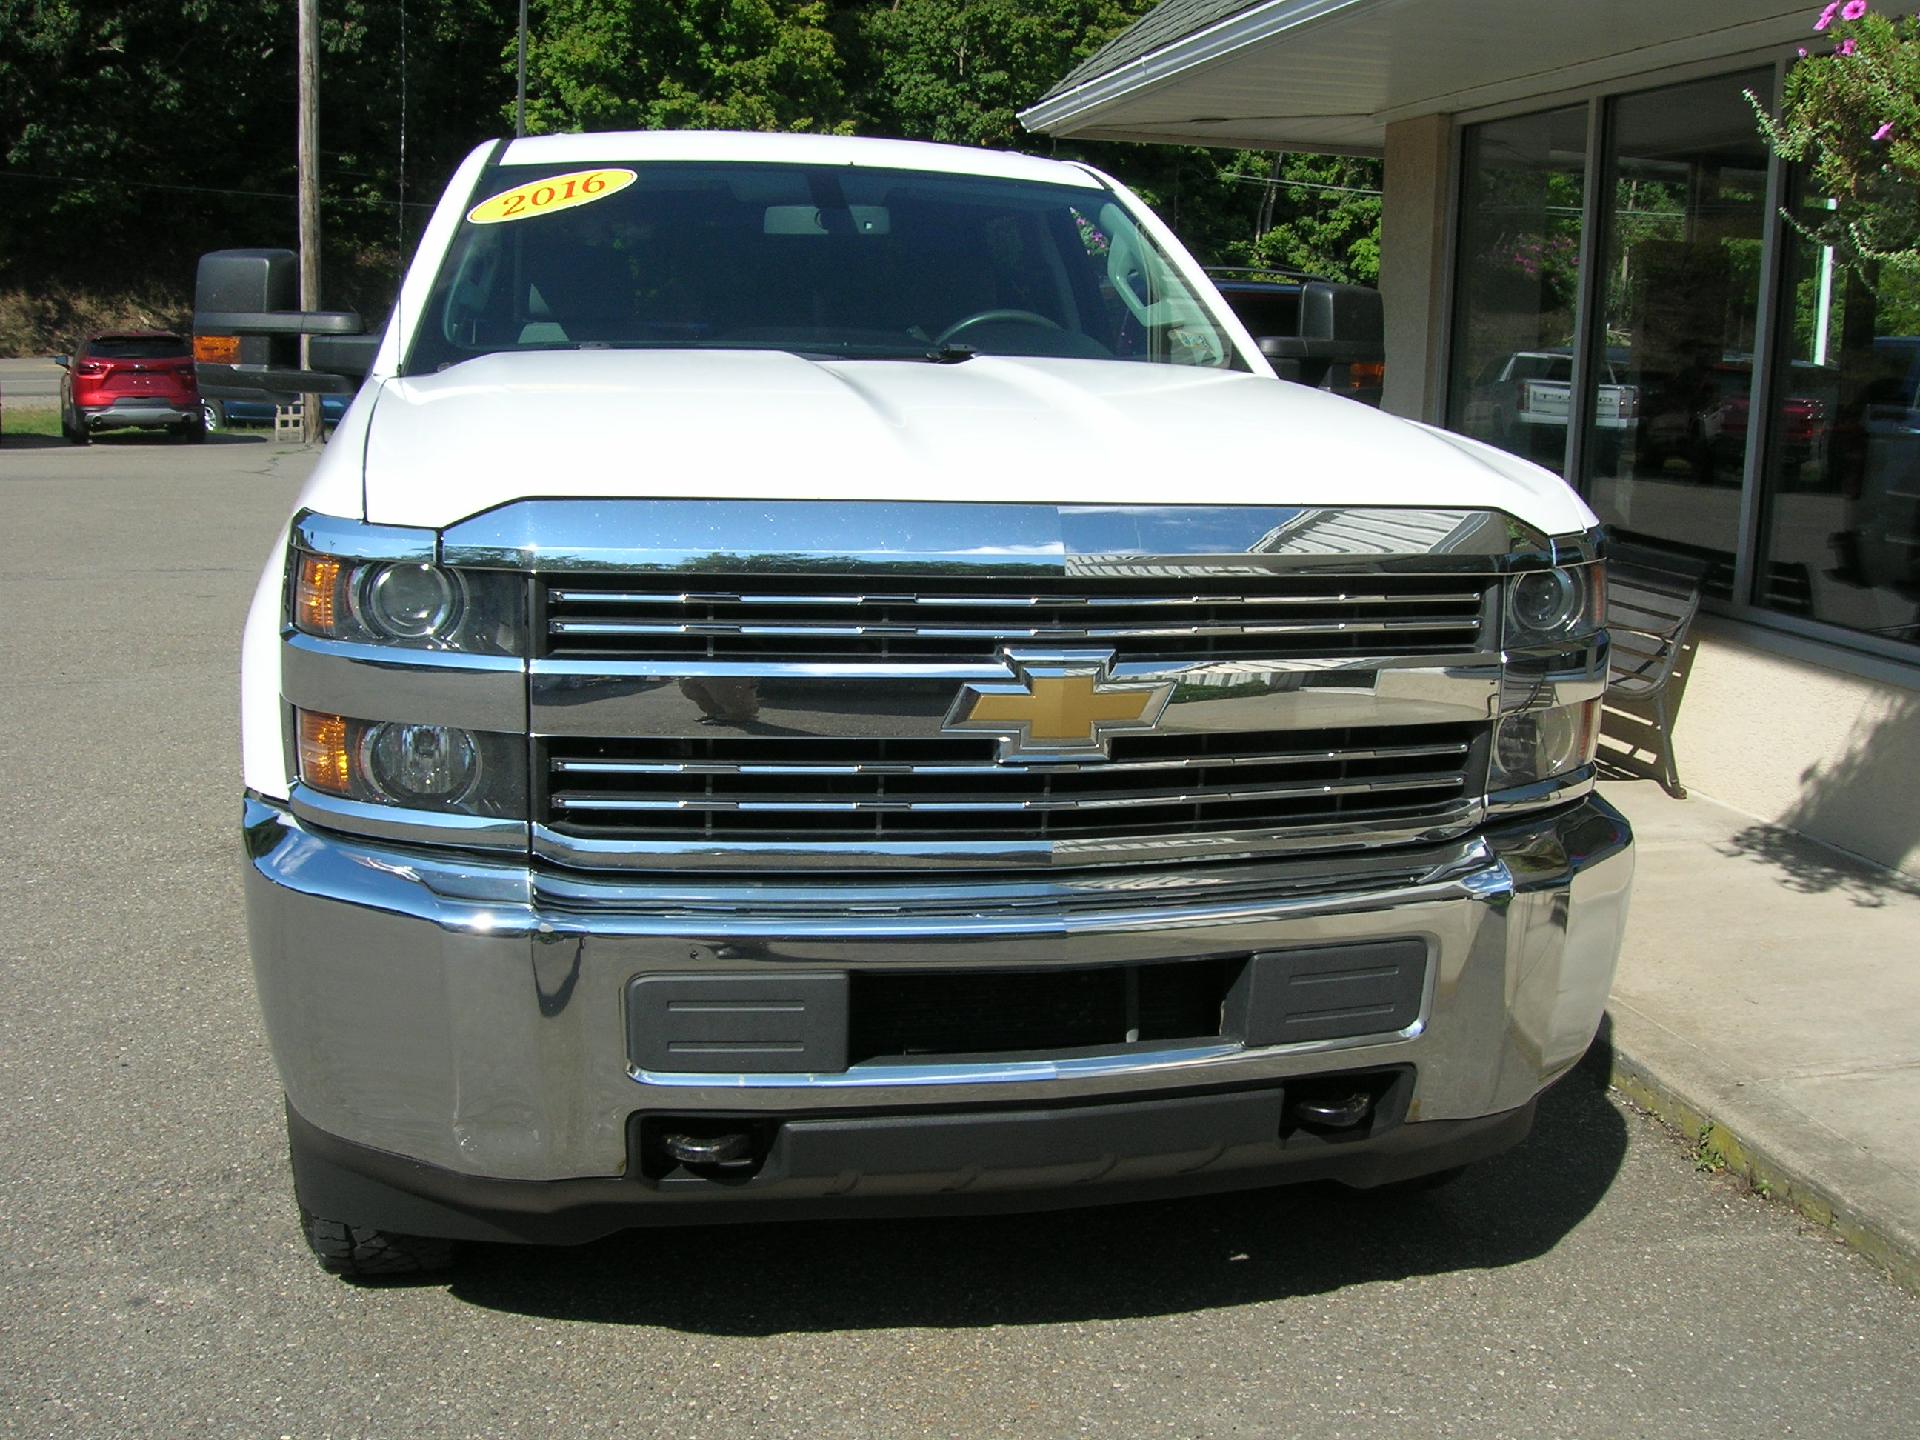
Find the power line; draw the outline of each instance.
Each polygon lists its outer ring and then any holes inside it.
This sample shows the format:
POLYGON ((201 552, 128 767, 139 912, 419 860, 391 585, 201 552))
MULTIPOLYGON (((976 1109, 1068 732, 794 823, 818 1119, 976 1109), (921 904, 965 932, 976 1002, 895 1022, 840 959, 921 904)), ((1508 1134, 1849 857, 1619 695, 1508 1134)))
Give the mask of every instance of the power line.
POLYGON ((1344 186, 1261 176, 1232 174, 1222 177, 1235 182, 1289 189, 1293 188, 1379 197, 1383 195, 1383 190, 1375 188, 1344 186))
MULTIPOLYGON (((0 180, 17 179, 67 184, 92 184, 180 193, 204 194, 292 202, 296 197, 291 192, 266 192, 238 189, 135 181, 113 178, 50 175, 43 173, 0 169, 0 180)), ((432 204, 416 202, 401 202, 370 197, 330 194, 321 196, 323 203, 393 207, 398 205, 419 210, 432 210, 432 204)))

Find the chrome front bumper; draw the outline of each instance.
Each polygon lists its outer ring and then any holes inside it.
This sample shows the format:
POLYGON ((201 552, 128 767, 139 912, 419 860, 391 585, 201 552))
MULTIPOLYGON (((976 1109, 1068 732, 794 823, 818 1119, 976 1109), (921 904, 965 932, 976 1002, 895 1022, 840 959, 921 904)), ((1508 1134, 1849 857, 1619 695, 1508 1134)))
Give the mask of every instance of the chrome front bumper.
POLYGON ((1265 864, 1002 881, 781 883, 566 877, 519 863, 350 840, 310 828, 282 808, 250 797, 243 807, 249 923, 260 1001, 290 1106, 312 1128, 346 1142, 461 1175, 526 1181, 618 1176, 628 1167, 630 1118, 638 1112, 929 1114, 962 1106, 1169 1098, 1359 1067, 1412 1067, 1407 1122, 1471 1120, 1521 1108, 1583 1055, 1603 1013, 1624 923, 1633 852, 1626 821, 1597 796, 1439 846, 1265 864), (832 1075, 645 1074, 631 1065, 624 1012, 626 986, 637 975, 920 966, 947 969, 1158 961, 1400 937, 1428 943, 1426 987, 1418 1020, 1394 1034, 1253 1048, 1231 1041, 1061 1061, 863 1065, 832 1075))

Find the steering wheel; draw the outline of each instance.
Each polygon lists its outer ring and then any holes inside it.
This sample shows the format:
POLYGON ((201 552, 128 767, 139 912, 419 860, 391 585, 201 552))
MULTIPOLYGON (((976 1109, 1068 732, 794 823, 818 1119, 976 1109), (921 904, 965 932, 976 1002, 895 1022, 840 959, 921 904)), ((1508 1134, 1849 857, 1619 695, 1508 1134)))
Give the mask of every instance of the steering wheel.
POLYGON ((995 308, 978 312, 964 317, 945 328, 935 339, 934 344, 945 345, 963 332, 980 325, 1000 323, 1014 323, 1031 325, 1058 332, 1064 328, 1048 317, 1028 310, 1009 308, 995 308))

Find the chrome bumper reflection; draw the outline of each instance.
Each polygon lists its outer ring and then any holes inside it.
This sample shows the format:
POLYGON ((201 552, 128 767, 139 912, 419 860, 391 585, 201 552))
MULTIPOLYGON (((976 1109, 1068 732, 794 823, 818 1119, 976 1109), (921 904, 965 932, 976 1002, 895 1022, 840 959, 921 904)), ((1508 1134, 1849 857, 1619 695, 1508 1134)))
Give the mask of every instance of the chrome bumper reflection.
POLYGON ((1433 846, 1242 866, 894 884, 872 879, 831 886, 691 876, 566 876, 508 863, 343 839, 310 829, 284 810, 249 798, 244 811, 249 915, 259 992, 275 1057, 294 1109, 332 1135, 470 1174, 531 1179, 617 1174, 625 1162, 627 1117, 637 1109, 764 1111, 947 1107, 973 1093, 998 1101, 1159 1094, 1365 1065, 1412 1064, 1419 1073, 1411 1119, 1460 1119, 1513 1109, 1574 1063, 1592 1038, 1612 980, 1632 863, 1628 827, 1606 802, 1592 799, 1433 846), (1252 1049, 1227 1042, 1064 1060, 861 1066, 837 1076, 632 1075, 624 1035, 623 988, 635 974, 905 966, 954 969, 1147 962, 1408 935, 1426 939, 1432 958, 1419 1022, 1396 1034, 1252 1049))

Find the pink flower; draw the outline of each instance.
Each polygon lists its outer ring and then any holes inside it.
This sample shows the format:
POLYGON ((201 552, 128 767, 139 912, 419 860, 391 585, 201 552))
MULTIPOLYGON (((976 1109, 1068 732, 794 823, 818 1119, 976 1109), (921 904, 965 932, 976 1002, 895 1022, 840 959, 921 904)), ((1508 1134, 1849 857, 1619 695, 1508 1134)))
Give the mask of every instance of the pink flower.
POLYGON ((1847 21, 1854 21, 1860 19, 1869 9, 1868 0, 1847 0, 1840 12, 1840 19, 1847 21))
POLYGON ((1842 56, 1851 56, 1856 52, 1857 44, 1854 39, 1850 38, 1843 41, 1837 49, 1836 53, 1842 56))
POLYGON ((1814 27, 1816 32, 1825 30, 1833 21, 1840 7, 1841 0, 1833 0, 1827 5, 1817 20, 1814 27))
POLYGON ((1874 132, 1872 139, 1877 142, 1887 140, 1892 136, 1894 128, 1892 122, 1885 122, 1874 132))
POLYGON ((1797 54, 1799 58, 1807 58, 1809 51, 1804 47, 1798 47, 1797 54))

